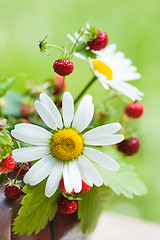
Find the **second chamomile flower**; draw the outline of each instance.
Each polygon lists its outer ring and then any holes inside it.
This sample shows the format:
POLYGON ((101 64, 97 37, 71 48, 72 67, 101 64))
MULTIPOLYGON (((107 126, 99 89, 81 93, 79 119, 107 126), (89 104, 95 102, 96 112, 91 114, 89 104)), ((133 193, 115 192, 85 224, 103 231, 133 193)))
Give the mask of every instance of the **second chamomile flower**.
POLYGON ((48 177, 45 189, 45 194, 47 197, 51 197, 57 189, 60 181, 63 175, 65 188, 67 192, 72 192, 73 188, 76 193, 81 192, 82 186, 82 180, 87 184, 91 186, 95 185, 98 186, 104 184, 101 176, 91 161, 92 160, 106 168, 113 170, 119 170, 119 165, 112 158, 97 150, 89 146, 99 146, 116 144, 120 142, 125 138, 120 134, 114 134, 121 129, 120 123, 114 123, 101 126, 84 133, 84 131, 88 126, 93 118, 94 108, 91 95, 85 95, 81 101, 74 115, 74 104, 72 96, 69 92, 65 92, 63 96, 62 107, 63 120, 56 106, 48 96, 44 93, 40 94, 40 100, 35 101, 35 106, 36 110, 46 125, 53 130, 49 131, 41 127, 31 124, 23 123, 17 124, 11 135, 18 139, 34 146, 13 150, 13 156, 16 162, 26 162, 36 160, 38 160, 25 175, 24 182, 33 186, 39 183, 48 177))

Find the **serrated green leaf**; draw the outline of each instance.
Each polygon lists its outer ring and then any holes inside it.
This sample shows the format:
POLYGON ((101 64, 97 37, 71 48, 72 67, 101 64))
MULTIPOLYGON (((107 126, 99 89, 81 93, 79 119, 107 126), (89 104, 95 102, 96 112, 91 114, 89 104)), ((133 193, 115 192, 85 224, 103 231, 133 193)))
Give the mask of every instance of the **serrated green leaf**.
POLYGON ((120 167, 121 168, 117 171, 112 171, 105 168, 94 162, 93 164, 94 164, 100 173, 103 179, 105 185, 111 188, 115 193, 119 195, 122 194, 127 197, 129 198, 133 198, 133 194, 140 196, 141 195, 146 194, 147 190, 143 182, 138 178, 137 174, 133 171, 135 169, 132 165, 125 162, 124 157, 120 152, 116 151, 116 149, 112 148, 105 152, 105 154, 106 154, 114 159, 119 163, 120 167))
POLYGON ((104 185, 100 187, 92 187, 90 191, 85 193, 80 196, 82 199, 83 200, 79 201, 78 213, 78 217, 80 221, 80 226, 82 230, 83 234, 84 233, 88 232, 89 233, 93 232, 97 224, 99 218, 101 214, 105 207, 107 200, 108 202, 109 196, 111 191, 104 185))
POLYGON ((0 79, 0 97, 1 97, 6 94, 6 93, 8 90, 12 85, 16 78, 17 77, 12 77, 14 78, 4 78, 0 79))
POLYGON ((48 221, 53 219, 56 213, 58 206, 58 201, 60 194, 60 190, 58 189, 55 194, 51 197, 49 198, 45 196, 44 191, 46 183, 46 180, 42 181, 42 182, 35 186, 26 185, 23 190, 23 192, 27 194, 23 199, 21 203, 22 205, 18 213, 18 215, 15 219, 13 225, 13 229, 12 229, 16 234, 18 233, 21 235, 25 233, 29 235, 34 232, 36 234, 47 225, 48 221))

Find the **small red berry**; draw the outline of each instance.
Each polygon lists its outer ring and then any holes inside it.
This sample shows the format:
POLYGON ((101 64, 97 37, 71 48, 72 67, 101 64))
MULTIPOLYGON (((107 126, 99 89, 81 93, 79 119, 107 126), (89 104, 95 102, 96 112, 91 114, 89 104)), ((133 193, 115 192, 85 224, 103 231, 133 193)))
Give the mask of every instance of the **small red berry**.
POLYGON ((99 30, 99 32, 96 38, 97 39, 91 40, 93 41, 88 41, 87 44, 90 48, 92 50, 99 51, 103 49, 107 46, 108 42, 108 37, 106 33, 102 30, 99 30))
POLYGON ((28 117, 32 115, 33 113, 34 115, 35 110, 33 105, 22 103, 21 102, 20 109, 21 115, 24 117, 28 117))
POLYGON ((64 179, 61 179, 60 184, 59 182, 61 192, 65 193, 66 194, 70 194, 74 193, 74 188, 71 193, 68 193, 65 189, 64 183, 64 179))
POLYGON ((137 101, 135 102, 134 102, 130 104, 127 105, 125 109, 125 113, 129 116, 128 117, 136 119, 142 116, 144 109, 143 104, 137 101))
MULTIPOLYGON (((56 76, 55 81, 56 81, 56 85, 54 90, 54 94, 57 95, 60 93, 61 88, 63 80, 63 77, 59 76, 56 76)), ((62 93, 66 91, 67 85, 67 81, 64 81, 62 92, 62 93)))
POLYGON ((136 137, 134 137, 127 140, 124 140, 121 142, 117 144, 118 148, 118 150, 124 153, 125 155, 130 156, 131 156, 137 153, 139 149, 140 143, 139 139, 136 137))
POLYGON ((87 185, 82 179, 82 189, 80 193, 84 193, 90 191, 91 190, 91 186, 87 185))
POLYGON ((55 61, 53 67, 55 72, 61 76, 65 76, 71 74, 73 72, 74 66, 72 61, 68 60, 63 60, 59 59, 55 61))
POLYGON ((1 162, 0 163, 0 173, 7 173, 11 172, 14 168, 15 166, 15 162, 12 156, 10 155, 8 155, 6 159, 5 159, 1 162))
POLYGON ((6 185, 5 188, 5 192, 4 192, 7 199, 11 201, 14 200, 18 199, 22 193, 21 189, 23 189, 19 186, 11 185, 6 185))
POLYGON ((27 163, 16 163, 14 169, 13 169, 15 173, 18 173, 19 171, 19 175, 24 175, 31 167, 31 163, 29 162, 25 162, 27 163))
POLYGON ((58 208, 61 213, 66 214, 71 214, 75 212, 76 212, 78 205, 77 207, 77 202, 74 200, 69 200, 65 198, 61 198, 60 200, 59 198, 58 204, 58 208))

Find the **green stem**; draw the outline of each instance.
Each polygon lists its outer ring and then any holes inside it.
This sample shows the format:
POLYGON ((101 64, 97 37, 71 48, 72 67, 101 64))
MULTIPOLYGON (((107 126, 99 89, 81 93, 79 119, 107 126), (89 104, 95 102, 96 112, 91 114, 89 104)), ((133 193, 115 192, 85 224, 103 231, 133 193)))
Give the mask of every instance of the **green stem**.
POLYGON ((64 50, 59 47, 55 45, 47 44, 46 45, 47 49, 49 47, 57 49, 61 51, 62 53, 63 51, 64 50))
POLYGON ((60 97, 62 93, 63 88, 65 80, 65 77, 63 77, 62 85, 61 86, 60 91, 57 97, 56 103, 57 107, 59 107, 60 97))
POLYGON ((78 38, 77 38, 75 43, 74 44, 72 49, 70 53, 70 58, 72 58, 73 54, 74 51, 79 40, 81 36, 81 33, 78 38))
POLYGON ((16 175, 15 179, 14 180, 14 184, 16 184, 17 179, 20 173, 23 168, 23 165, 19 170, 17 174, 16 175))
POLYGON ((82 96, 88 89, 95 81, 97 78, 95 75, 90 81, 84 88, 75 100, 74 103, 75 105, 77 103, 82 96))

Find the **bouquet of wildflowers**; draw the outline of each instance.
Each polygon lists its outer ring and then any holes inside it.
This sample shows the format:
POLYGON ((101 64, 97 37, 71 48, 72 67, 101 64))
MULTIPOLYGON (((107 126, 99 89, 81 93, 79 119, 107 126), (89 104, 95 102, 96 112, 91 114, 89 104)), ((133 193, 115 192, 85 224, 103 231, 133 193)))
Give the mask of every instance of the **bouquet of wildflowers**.
POLYGON ((126 58, 122 52, 117 52, 115 44, 108 44, 108 37, 105 31, 92 27, 88 23, 84 28, 80 28, 73 36, 67 35, 71 42, 68 47, 60 47, 47 43, 47 37, 40 41, 39 46, 41 52, 48 54, 49 48, 54 48, 59 54, 58 59, 54 61, 53 68, 55 75, 47 79, 40 85, 33 82, 27 82, 24 94, 8 90, 17 77, 9 79, 3 78, 0 82, 0 102, 1 108, 0 131, 0 176, 1 184, 7 177, 8 173, 13 172, 11 179, 7 180, 5 187, 5 196, 11 201, 22 198, 21 205, 18 215, 14 220, 13 229, 14 233, 25 234, 38 233, 50 221, 54 218, 57 210, 64 214, 72 214, 77 212, 82 233, 90 233, 94 230, 111 192, 131 198, 135 195, 145 194, 146 190, 144 185, 134 172, 133 166, 129 162, 129 157, 137 153, 139 149, 140 142, 135 129, 134 121, 143 114, 143 106, 141 102, 143 93, 127 81, 139 79, 141 76, 133 65, 130 59, 126 58), (93 74, 93 78, 88 82, 86 78, 86 84, 81 92, 80 91, 74 100, 71 92, 67 91, 67 79, 71 73, 77 70, 74 66, 74 57, 83 59, 89 67, 93 74), (91 85, 98 81, 106 91, 106 97, 98 101, 94 109, 93 98, 89 93, 91 85), (22 181, 18 181, 20 176, 23 176, 22 181))

